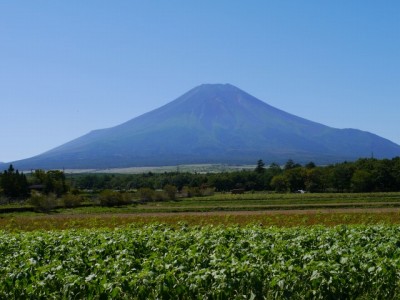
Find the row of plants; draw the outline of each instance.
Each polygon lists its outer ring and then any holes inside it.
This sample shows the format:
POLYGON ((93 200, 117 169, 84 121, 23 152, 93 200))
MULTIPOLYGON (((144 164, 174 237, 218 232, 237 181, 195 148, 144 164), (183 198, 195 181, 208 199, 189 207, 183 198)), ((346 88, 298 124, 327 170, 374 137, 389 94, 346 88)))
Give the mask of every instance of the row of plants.
POLYGON ((196 213, 177 213, 143 214, 132 214, 130 210, 124 211, 128 213, 116 213, 114 209, 96 207, 98 208, 91 208, 90 212, 75 210, 76 214, 66 214, 16 215, 0 218, 0 228, 10 232, 44 230, 58 230, 92 228, 113 228, 126 226, 129 224, 144 224, 163 223, 175 226, 181 222, 193 226, 225 225, 226 226, 245 226, 251 224, 256 224, 260 226, 273 226, 286 227, 323 225, 324 226, 351 225, 391 225, 400 224, 400 216, 399 212, 346 212, 344 211, 340 212, 322 213, 318 211, 303 213, 288 214, 284 212, 277 212, 270 214, 261 214, 251 211, 235 213, 236 212, 196 213))
MULTIPOLYGON (((30 204, 33 209, 38 211, 47 212, 57 208, 74 208, 82 206, 102 206, 111 207, 145 203, 152 202, 175 201, 181 198, 210 196, 214 194, 214 190, 209 188, 202 189, 185 187, 178 193, 176 186, 167 185, 161 190, 154 190, 150 188, 141 188, 137 190, 126 191, 110 190, 109 189, 100 191, 86 191, 74 190, 68 193, 58 196, 53 193, 46 194, 38 191, 32 191, 29 200, 20 202, 25 206, 30 204)), ((8 211, 17 206, 13 206, 6 210, 8 211)))
POLYGON ((11 233, 0 230, 0 252, 2 256, 0 263, 0 298, 7 299, 206 299, 398 299, 400 290, 400 226, 357 226, 280 228, 253 226, 203 227, 173 226, 154 224, 143 226, 137 225, 116 229, 67 230, 47 232, 41 231, 11 233))

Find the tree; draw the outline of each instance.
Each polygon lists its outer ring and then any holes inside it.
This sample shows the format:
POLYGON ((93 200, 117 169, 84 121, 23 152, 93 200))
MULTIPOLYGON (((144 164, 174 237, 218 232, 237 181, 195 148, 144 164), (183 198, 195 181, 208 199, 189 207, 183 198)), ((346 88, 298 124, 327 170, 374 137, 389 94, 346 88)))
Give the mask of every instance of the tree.
POLYGON ((170 201, 171 200, 175 200, 176 198, 177 188, 175 186, 168 184, 166 185, 165 185, 163 189, 167 195, 170 201))
POLYGON ((372 175, 366 170, 356 170, 353 174, 352 178, 351 179, 351 186, 353 191, 356 192, 369 192, 373 189, 372 182, 372 175))
POLYGON ((350 189, 351 185, 351 179, 353 175, 353 168, 352 164, 345 162, 335 166, 333 169, 332 176, 332 180, 333 188, 340 192, 348 191, 350 189))
POLYGON ((400 157, 396 157, 392 159, 393 165, 392 173, 395 180, 395 186, 394 191, 400 191, 400 157))
POLYGON ((255 172, 261 174, 265 172, 265 165, 262 159, 260 159, 257 161, 257 165, 255 169, 255 172))
POLYGON ((324 191, 325 186, 324 185, 324 180, 323 171, 319 168, 313 168, 311 169, 306 169, 306 175, 305 186, 307 191, 312 192, 320 192, 324 191))
POLYGON ((291 159, 289 159, 286 163, 284 167, 284 170, 288 170, 293 169, 299 167, 301 167, 301 165, 296 163, 291 159))
POLYGON ((273 189, 275 189, 276 192, 287 192, 289 189, 289 183, 288 179, 285 175, 281 174, 283 175, 277 175, 273 177, 270 184, 273 189))
POLYGON ((48 171, 46 175, 47 175, 46 190, 47 193, 54 193, 59 197, 64 194, 68 191, 68 188, 66 184, 65 176, 64 172, 57 170, 53 170, 55 171, 48 171))
POLYGON ((64 172, 57 170, 49 171, 45 172, 44 170, 36 170, 33 174, 34 179, 33 180, 35 184, 39 184, 43 185, 43 191, 45 194, 54 193, 59 197, 64 194, 67 193, 68 189, 64 172))
POLYGON ((316 167, 315 163, 311 161, 312 162, 307 163, 305 166, 306 169, 312 169, 316 167))
POLYGON ((305 189, 305 178, 306 176, 303 168, 301 167, 298 167, 287 170, 286 170, 284 174, 287 179, 289 186, 289 188, 292 192, 305 189))
POLYGON ((19 173, 19 171, 14 169, 13 165, 11 164, 8 169, 9 170, 4 171, 1 177, 0 185, 3 191, 3 194, 10 199, 26 198, 30 195, 29 186, 26 177, 23 173, 19 173))
POLYGON ((396 188, 396 180, 393 176, 393 168, 392 163, 391 161, 387 159, 383 159, 383 160, 378 161, 375 165, 374 171, 372 172, 374 181, 375 190, 384 192, 389 191, 395 190, 396 188))

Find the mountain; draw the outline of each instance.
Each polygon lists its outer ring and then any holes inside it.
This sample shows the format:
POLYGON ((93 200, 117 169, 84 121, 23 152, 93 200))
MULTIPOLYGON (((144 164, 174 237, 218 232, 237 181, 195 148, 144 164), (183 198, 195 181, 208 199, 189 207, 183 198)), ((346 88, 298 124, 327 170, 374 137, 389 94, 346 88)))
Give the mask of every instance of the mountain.
POLYGON ((281 163, 291 159, 297 162, 331 163, 346 160, 354 160, 361 157, 392 158, 400 155, 400 146, 388 140, 371 133, 353 129, 336 129, 295 116, 273 107, 230 84, 204 84, 189 91, 172 102, 120 125, 106 129, 96 130, 38 156, 14 162, 15 167, 20 169, 53 168, 106 168, 204 163, 253 164, 260 158, 267 162, 281 163))

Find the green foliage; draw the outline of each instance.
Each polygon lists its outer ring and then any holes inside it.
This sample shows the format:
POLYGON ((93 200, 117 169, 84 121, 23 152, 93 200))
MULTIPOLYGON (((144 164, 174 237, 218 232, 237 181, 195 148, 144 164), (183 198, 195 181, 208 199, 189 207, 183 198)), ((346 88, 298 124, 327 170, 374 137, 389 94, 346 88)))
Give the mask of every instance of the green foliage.
POLYGON ((175 186, 168 184, 166 185, 165 185, 163 189, 168 196, 168 199, 171 200, 175 200, 176 198, 177 188, 175 186))
POLYGON ((195 197, 199 197, 210 196, 214 195, 214 188, 206 187, 208 186, 196 187, 190 187, 186 186, 184 187, 183 188, 181 194, 184 197, 189 197, 187 198, 195 197))
POLYGON ((371 191, 373 186, 372 184, 373 180, 372 175, 369 171, 361 169, 362 170, 356 170, 353 174, 351 180, 351 187, 352 191, 357 192, 369 192, 371 191))
POLYGON ((265 172, 265 165, 262 159, 261 159, 257 161, 257 165, 255 169, 255 172, 260 174, 265 172))
POLYGON ((49 212, 55 208, 56 208, 58 203, 57 202, 56 195, 54 194, 47 194, 47 195, 39 193, 40 192, 33 191, 29 200, 30 204, 34 206, 37 211, 45 212, 49 212))
POLYGON ((352 164, 346 162, 346 163, 339 164, 333 168, 331 175, 332 184, 333 188, 340 192, 350 191, 351 183, 351 179, 353 175, 354 171, 352 164))
POLYGON ((324 173, 322 168, 318 168, 314 167, 315 168, 306 168, 305 173, 306 178, 305 179, 305 189, 310 192, 324 192, 326 187, 326 180, 324 180, 324 173))
POLYGON ((110 206, 108 207, 115 206, 119 206, 128 204, 129 202, 124 196, 124 194, 118 191, 108 190, 104 190, 99 194, 98 198, 101 206, 110 206))
POLYGON ((111 230, 103 229, 27 232, 12 233, 0 232, 0 241, 2 257, 0 268, 0 299, 223 299, 398 299, 400 295, 400 284, 398 273, 400 262, 400 228, 395 226, 340 226, 332 228, 319 227, 289 228, 264 228, 255 226, 241 227, 189 227, 182 224, 179 228, 162 225, 150 225, 111 230))
POLYGON ((24 199, 28 197, 30 193, 28 184, 26 176, 22 173, 19 173, 19 171, 14 169, 13 165, 10 165, 8 169, 4 171, 0 178, 0 189, 4 195, 10 199, 24 199))
POLYGON ((138 190, 139 198, 142 202, 147 202, 152 201, 154 200, 155 192, 154 190, 150 188, 144 188, 146 187, 142 188, 141 188, 138 190))
POLYGON ((76 175, 73 179, 75 188, 94 190, 111 189, 126 190, 146 188, 155 190, 162 189, 168 185, 175 186, 178 192, 182 192, 183 188, 194 188, 191 194, 198 194, 202 187, 207 186, 218 192, 228 192, 234 189, 242 188, 248 191, 274 190, 282 192, 294 191, 304 189, 310 192, 379 192, 400 191, 400 156, 389 160, 379 160, 371 158, 364 158, 354 162, 345 162, 327 166, 317 166, 311 162, 303 166, 290 159, 285 165, 283 169, 278 165, 273 163, 267 167, 263 166, 263 161, 259 160, 254 170, 247 170, 206 174, 173 172, 167 173, 151 173, 123 175, 119 174, 102 174, 76 175), (371 176, 365 176, 368 172, 371 176), (277 179, 273 178, 278 175, 277 179))
POLYGON ((296 168, 301 167, 301 165, 297 163, 296 163, 291 159, 290 159, 285 163, 284 170, 288 170, 296 168))
POLYGON ((287 180, 289 186, 289 190, 292 192, 299 190, 303 190, 305 189, 306 169, 300 167, 297 167, 289 169, 284 173, 287 180))
POLYGON ((72 194, 67 194, 62 197, 61 200, 62 203, 64 207, 69 208, 79 207, 82 204, 83 200, 82 196, 76 194, 70 193, 72 194))
POLYGON ((277 192, 287 192, 289 189, 290 188, 289 181, 286 176, 282 175, 277 175, 273 177, 271 181, 271 187, 277 192))
POLYGON ((39 185, 43 185, 43 191, 45 194, 54 193, 59 197, 64 194, 68 192, 69 187, 67 186, 64 172, 57 170, 46 171, 42 170, 35 170, 31 179, 33 184, 39 185))

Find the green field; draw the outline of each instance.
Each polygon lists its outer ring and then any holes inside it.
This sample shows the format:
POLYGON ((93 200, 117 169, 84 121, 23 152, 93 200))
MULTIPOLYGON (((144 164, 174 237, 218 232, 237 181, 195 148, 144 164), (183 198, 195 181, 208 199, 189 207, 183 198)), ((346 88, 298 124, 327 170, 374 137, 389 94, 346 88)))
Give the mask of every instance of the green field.
POLYGON ((152 202, 134 208, 136 211, 151 212, 208 211, 231 211, 244 210, 248 211, 263 210, 309 209, 314 208, 320 208, 373 207, 400 207, 400 193, 340 193, 331 194, 327 193, 313 194, 287 194, 265 193, 248 193, 240 195, 227 194, 217 194, 207 197, 186 198, 179 201, 171 202, 152 202))
MULTIPOLYGON (((146 224, 156 222, 174 225, 181 221, 191 225, 223 224, 228 225, 262 224, 266 226, 293 226, 326 225, 331 226, 343 224, 400 224, 400 193, 381 193, 359 194, 352 193, 338 194, 286 194, 264 193, 248 193, 243 195, 217 194, 208 197, 184 198, 177 201, 151 202, 140 204, 117 207, 86 206, 68 209, 60 208, 47 213, 28 212, 10 212, 0 214, 0 227, 10 231, 46 229, 44 230, 107 227, 118 227, 133 223, 146 224)), ((2 207, 6 211, 21 208, 29 208, 29 206, 8 205, 2 207)))
MULTIPOLYGON (((243 195, 217 194, 208 197, 184 198, 177 201, 152 202, 116 207, 85 206, 69 209, 61 208, 45 213, 27 211, 0 214, 0 277, 0 299, 368 299, 399 299, 400 283, 400 193, 342 194, 296 194, 248 193, 243 195)), ((15 204, 2 207, 6 210, 21 207, 15 204)))
POLYGON ((199 227, 156 225, 133 225, 119 229, 109 229, 23 232, 15 233, 0 232, 0 250, 2 257, 0 264, 0 298, 7 299, 205 299, 399 299, 400 226, 367 226, 303 227, 285 228, 250 226, 199 227))
MULTIPOLYGON (((212 211, 237 211, 244 210, 248 211, 267 210, 275 210, 325 208, 348 208, 355 207, 368 208, 400 207, 400 192, 378 193, 328 193, 286 194, 257 192, 255 193, 248 192, 240 195, 235 195, 228 193, 215 193, 213 196, 185 198, 179 198, 175 201, 156 201, 142 202, 135 205, 130 205, 113 208, 103 208, 94 206, 90 200, 86 201, 87 206, 68 210, 62 209, 55 210, 56 212, 72 214, 77 213, 105 212, 120 213, 169 212, 189 212, 212 211)), ((21 206, 15 204, 0 206, 5 212, 14 208, 24 207, 29 209, 30 205, 24 204, 21 206)), ((131 199, 135 202, 136 198, 135 194, 132 194, 131 199)), ((90 194, 87 198, 90 199, 90 194)))

